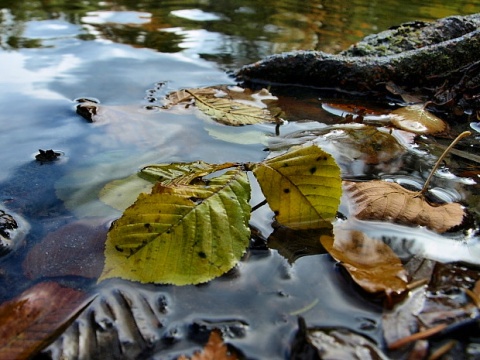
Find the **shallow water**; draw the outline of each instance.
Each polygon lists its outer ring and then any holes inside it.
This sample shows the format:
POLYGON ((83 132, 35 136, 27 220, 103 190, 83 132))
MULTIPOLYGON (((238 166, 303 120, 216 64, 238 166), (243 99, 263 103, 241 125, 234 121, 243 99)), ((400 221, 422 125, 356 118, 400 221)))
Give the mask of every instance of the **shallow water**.
MULTIPOLYGON (((21 266, 27 253, 47 234, 79 219, 94 217, 106 226, 121 213, 102 204, 96 194, 108 181, 131 175, 146 164, 201 160, 211 162, 263 160, 268 138, 275 135, 275 125, 255 125, 234 130, 189 112, 167 112, 155 108, 168 92, 183 88, 235 83, 226 72, 270 54, 296 49, 316 49, 333 52, 341 50, 366 35, 405 21, 429 20, 454 14, 467 14, 480 10, 480 1, 444 2, 440 0, 422 4, 412 1, 356 1, 345 3, 334 1, 169 1, 165 2, 145 1, 80 2, 0 1, 0 165, 0 205, 23 217, 30 227, 26 240, 12 253, 2 259, 1 300, 11 298, 36 280, 52 278, 56 275, 34 274, 34 280, 25 278, 21 266), (101 121, 91 124, 74 112, 79 98, 97 99, 103 111, 101 121), (43 165, 33 159, 38 149, 53 149, 64 154, 58 162, 43 165)), ((174 332, 177 340, 151 351, 148 357, 165 358, 191 350, 196 342, 189 332, 193 323, 200 321, 247 328, 244 335, 232 334, 228 340, 239 347, 250 358, 286 358, 299 315, 306 316, 309 325, 349 327, 381 342, 379 328, 381 309, 375 302, 366 301, 345 278, 327 254, 299 258, 292 266, 274 250, 253 250, 233 273, 206 285, 181 287, 135 285, 143 291, 165 294, 169 308, 163 324, 153 335, 161 339, 174 332)), ((283 95, 282 104, 290 110, 291 120, 311 119, 307 100, 283 95)), ((263 208, 251 222, 268 235, 271 213, 263 208)), ((56 279, 87 288, 94 288, 93 281, 78 277, 56 279)), ((311 126, 293 122, 282 128, 282 134, 291 133, 311 126)), ((332 124, 332 114, 315 113, 315 124, 332 124)), ((368 172, 358 163, 351 175, 365 176, 368 172)), ((105 289, 117 286, 115 282, 106 282, 105 289)))

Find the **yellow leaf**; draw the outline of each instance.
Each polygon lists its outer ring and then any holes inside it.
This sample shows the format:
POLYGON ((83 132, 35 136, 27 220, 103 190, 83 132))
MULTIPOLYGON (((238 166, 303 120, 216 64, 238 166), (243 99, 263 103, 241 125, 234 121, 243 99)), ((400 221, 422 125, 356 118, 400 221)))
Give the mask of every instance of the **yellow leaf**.
POLYGON ((122 217, 113 224, 108 235, 105 251, 105 266, 100 280, 116 277, 137 281, 182 285, 203 283, 221 275, 235 266, 247 248, 250 236, 248 224, 250 213, 249 197, 250 189, 246 173, 238 168, 215 178, 209 179, 208 186, 181 185, 167 187, 159 183, 154 187, 151 194, 140 194, 136 202, 125 211, 122 217))
POLYGON ((253 165, 253 172, 259 183, 270 207, 274 212, 278 222, 293 229, 309 229, 325 227, 325 223, 331 221, 336 215, 341 195, 341 185, 340 170, 332 156, 314 145, 296 147, 284 154, 253 165))
POLYGON ((392 182, 380 181, 356 182, 345 181, 345 190, 349 192, 354 204, 354 208, 353 215, 362 220, 386 220, 401 224, 425 226, 440 233, 444 232, 455 226, 461 224, 464 214, 463 207, 457 203, 450 203, 439 205, 431 205, 417 192, 411 191, 404 188, 400 185, 392 182))

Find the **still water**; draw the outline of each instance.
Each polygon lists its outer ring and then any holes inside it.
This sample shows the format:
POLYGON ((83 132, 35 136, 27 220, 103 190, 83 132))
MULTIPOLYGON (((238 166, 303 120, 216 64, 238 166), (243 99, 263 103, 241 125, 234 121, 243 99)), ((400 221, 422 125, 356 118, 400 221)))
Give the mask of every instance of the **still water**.
MULTIPOLYGON (((15 251, 2 259, 1 300, 11 298, 40 279, 58 278, 84 288, 93 288, 95 284, 81 273, 68 274, 51 265, 52 259, 46 250, 41 261, 31 265, 25 259, 28 252, 48 234, 77 221, 96 221, 104 230, 120 213, 103 205, 97 198, 98 191, 109 181, 131 175, 146 164, 201 160, 212 162, 259 161, 265 157, 266 139, 275 134, 275 126, 259 125, 232 130, 190 113, 159 111, 156 107, 168 92, 183 88, 235 83, 229 72, 269 54, 298 49, 314 49, 332 52, 340 51, 367 35, 406 21, 429 20, 455 14, 467 14, 480 11, 480 1, 367 1, 290 0, 178 1, 0 1, 0 205, 24 218, 28 235, 15 251), (99 101, 103 110, 101 121, 90 124, 74 112, 78 100, 84 98, 99 101), (63 154, 58 162, 42 165, 34 160, 38 149, 53 149, 63 154)), ((169 305, 161 327, 151 331, 152 340, 171 339, 146 351, 140 344, 132 354, 165 359, 196 348, 195 336, 190 336, 192 324, 217 324, 231 330, 229 341, 251 358, 284 358, 288 356, 289 344, 296 329, 296 314, 306 316, 310 324, 326 326, 346 326, 380 341, 379 322, 381 307, 362 298, 341 274, 327 255, 303 257, 291 265, 274 251, 253 251, 234 274, 200 287, 160 287, 111 282, 104 286, 107 299, 112 288, 123 287, 125 293, 141 291, 147 301, 160 292, 169 305)), ((69 347, 68 335, 61 346, 57 343, 51 352, 57 355, 69 347)), ((126 343, 134 340, 122 326, 118 325, 126 343)), ((267 213, 255 226, 269 221, 267 213)))

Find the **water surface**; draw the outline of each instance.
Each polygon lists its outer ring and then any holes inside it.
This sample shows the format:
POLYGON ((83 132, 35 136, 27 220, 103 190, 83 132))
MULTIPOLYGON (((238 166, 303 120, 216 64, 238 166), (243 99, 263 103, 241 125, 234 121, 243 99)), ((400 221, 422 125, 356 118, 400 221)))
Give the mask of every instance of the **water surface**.
MULTIPOLYGON (((106 225, 120 213, 105 206, 97 198, 98 191, 109 181, 133 174, 146 164, 202 160, 211 162, 260 161, 265 157, 266 139, 275 135, 275 125, 261 125, 238 129, 233 135, 245 140, 232 142, 232 130, 186 111, 178 113, 155 109, 167 92, 184 88, 236 83, 227 72, 270 54, 298 49, 311 49, 338 52, 367 35, 406 21, 429 20, 454 14, 467 14, 480 10, 479 0, 445 2, 438 0, 424 4, 413 1, 261 1, 84 1, 80 2, 0 1, 0 165, 0 205, 22 216, 31 228, 24 245, 1 260, 4 272, 0 294, 2 300, 12 297, 35 281, 24 276, 20 266, 29 250, 47 234, 78 220, 94 217, 106 225), (103 121, 91 124, 74 112, 80 98, 97 100, 104 110, 103 121), (40 164, 33 159, 39 149, 53 149, 64 154, 55 164, 40 164)), ((188 335, 191 324, 200 321, 241 324, 247 328, 246 334, 228 339, 252 358, 286 358, 299 314, 306 316, 310 325, 348 327, 381 342, 380 321, 381 307, 375 302, 366 301, 345 278, 328 255, 323 254, 301 258, 291 265, 274 250, 253 250, 233 274, 199 287, 138 286, 138 288, 165 294, 170 308, 163 327, 155 334, 160 338, 179 332, 178 341, 149 353, 163 358, 192 349, 195 344, 188 335)), ((282 100, 291 105, 293 121, 309 118, 311 107, 296 104, 296 96, 282 100)), ((270 229, 271 212, 259 213, 253 223, 264 231, 270 229)), ((95 289, 95 282, 78 276, 66 280, 85 288, 95 289)), ((315 115, 315 123, 331 123, 332 115, 322 111, 315 115)), ((286 133, 302 129, 302 125, 289 124, 281 132, 286 133)), ((40 279, 50 278, 37 273, 40 279)))

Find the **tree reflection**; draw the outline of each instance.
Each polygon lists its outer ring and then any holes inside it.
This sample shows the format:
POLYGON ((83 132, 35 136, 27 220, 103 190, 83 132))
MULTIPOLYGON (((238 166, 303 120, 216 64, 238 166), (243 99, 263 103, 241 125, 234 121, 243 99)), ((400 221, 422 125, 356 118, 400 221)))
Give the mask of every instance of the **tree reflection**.
POLYGON ((189 52, 219 63, 228 68, 236 67, 259 59, 269 54, 300 49, 310 50, 315 49, 334 53, 347 47, 370 33, 377 32, 395 24, 415 19, 422 20, 432 20, 437 17, 471 12, 479 4, 480 0, 458 0, 444 4, 442 0, 434 0, 428 4, 418 3, 414 0, 388 0, 380 3, 368 0, 354 0, 348 3, 329 0, 267 0, 263 1, 245 0, 202 0, 166 1, 140 0, 88 1, 72 2, 65 0, 30 0, 24 1, 0 0, 0 46, 3 50, 44 46, 40 39, 25 36, 25 25, 28 21, 60 19, 83 27, 84 32, 76 36, 84 41, 99 38, 143 48, 148 48, 167 53, 189 52), (84 19, 95 11, 114 11, 118 12, 137 11, 152 14, 147 23, 105 21, 92 24, 84 19), (204 17, 176 16, 174 10, 195 10, 208 15, 204 17))

